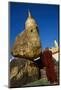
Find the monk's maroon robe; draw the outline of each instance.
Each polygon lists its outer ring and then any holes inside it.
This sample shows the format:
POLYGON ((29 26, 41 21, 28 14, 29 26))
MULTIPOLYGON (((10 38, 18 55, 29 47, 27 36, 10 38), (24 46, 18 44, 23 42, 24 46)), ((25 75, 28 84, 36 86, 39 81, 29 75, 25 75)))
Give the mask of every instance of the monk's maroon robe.
POLYGON ((57 76, 54 68, 54 64, 52 58, 52 52, 48 50, 45 50, 43 53, 43 63, 46 68, 46 73, 48 80, 52 83, 56 81, 57 81, 57 76))

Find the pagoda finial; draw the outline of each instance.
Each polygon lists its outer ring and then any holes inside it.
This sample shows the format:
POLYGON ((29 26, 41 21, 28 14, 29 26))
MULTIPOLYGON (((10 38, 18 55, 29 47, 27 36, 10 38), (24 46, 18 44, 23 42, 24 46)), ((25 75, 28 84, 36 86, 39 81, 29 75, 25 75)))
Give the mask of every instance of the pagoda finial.
POLYGON ((31 14, 29 9, 28 12, 28 17, 31 17, 31 14))
POLYGON ((56 40, 54 40, 55 47, 57 48, 58 46, 58 44, 56 40))

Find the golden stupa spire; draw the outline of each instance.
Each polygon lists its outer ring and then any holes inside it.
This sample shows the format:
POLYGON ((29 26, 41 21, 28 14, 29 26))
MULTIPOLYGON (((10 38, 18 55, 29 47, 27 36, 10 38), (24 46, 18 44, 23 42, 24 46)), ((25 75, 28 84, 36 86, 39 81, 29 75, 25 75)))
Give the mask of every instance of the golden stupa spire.
POLYGON ((31 15, 31 13, 29 9, 28 11, 28 15, 27 19, 25 23, 25 29, 28 29, 30 27, 36 27, 37 25, 34 19, 31 15))
POLYGON ((54 40, 54 44, 56 48, 58 48, 58 44, 56 40, 54 40))
POLYGON ((29 9, 28 12, 28 17, 31 17, 31 13, 29 9))

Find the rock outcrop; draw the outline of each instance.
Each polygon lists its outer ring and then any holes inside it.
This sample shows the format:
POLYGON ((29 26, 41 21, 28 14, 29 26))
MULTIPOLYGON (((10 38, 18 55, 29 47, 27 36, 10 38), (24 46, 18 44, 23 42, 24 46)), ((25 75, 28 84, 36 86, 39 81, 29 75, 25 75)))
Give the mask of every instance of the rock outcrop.
POLYGON ((39 79, 39 69, 35 63, 36 62, 30 61, 32 60, 27 60, 23 58, 19 58, 12 60, 10 63, 10 70, 9 75, 10 73, 9 80, 10 78, 9 82, 10 80, 10 86, 8 87, 20 87, 30 82, 32 82, 39 79))
POLYGON ((41 43, 39 38, 39 34, 38 27, 35 21, 32 17, 30 13, 30 11, 27 19, 25 23, 25 28, 23 32, 22 32, 17 36, 12 49, 11 52, 12 56, 16 58, 17 59, 12 60, 10 63, 10 73, 9 71, 10 75, 9 77, 10 79, 10 87, 20 87, 30 82, 32 82, 39 79, 39 73, 40 75, 39 69, 37 63, 34 62, 34 59, 38 57, 39 56, 40 56, 41 51, 42 53, 41 43))

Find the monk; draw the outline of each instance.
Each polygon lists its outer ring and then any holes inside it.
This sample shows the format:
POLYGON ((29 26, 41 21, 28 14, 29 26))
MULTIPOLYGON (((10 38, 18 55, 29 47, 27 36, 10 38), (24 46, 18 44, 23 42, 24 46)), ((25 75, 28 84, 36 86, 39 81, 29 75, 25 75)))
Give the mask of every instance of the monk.
POLYGON ((52 61, 52 52, 47 48, 46 48, 43 53, 43 64, 46 68, 46 73, 48 80, 52 83, 56 83, 57 81, 57 75, 55 71, 53 59, 52 61))

